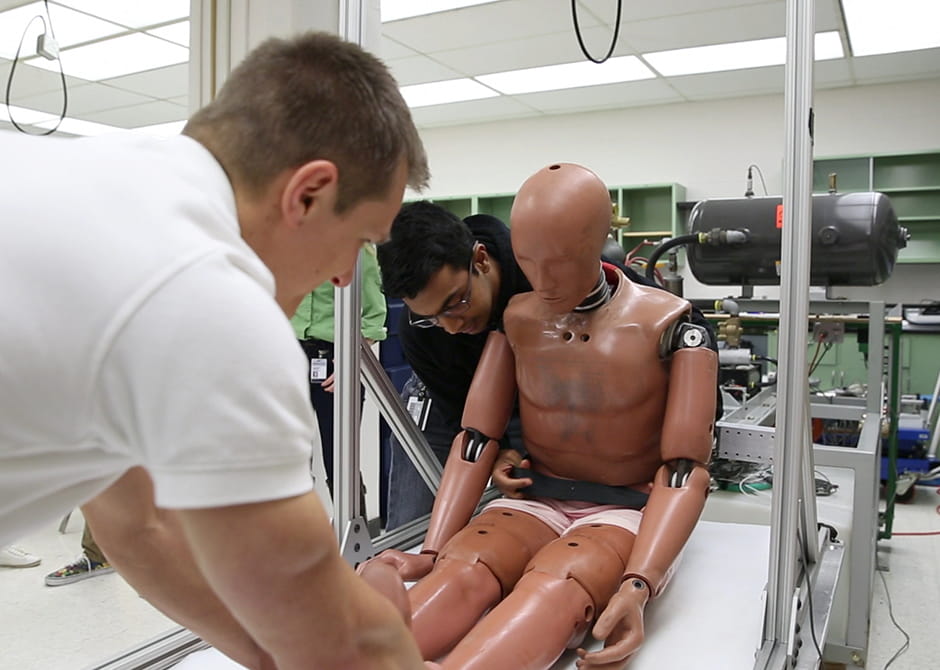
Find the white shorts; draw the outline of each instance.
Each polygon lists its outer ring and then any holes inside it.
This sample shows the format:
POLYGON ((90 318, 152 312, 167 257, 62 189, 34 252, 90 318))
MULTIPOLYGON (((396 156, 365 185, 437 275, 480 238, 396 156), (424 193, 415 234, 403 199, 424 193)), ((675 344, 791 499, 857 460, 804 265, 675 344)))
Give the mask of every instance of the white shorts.
POLYGON ((500 498, 489 503, 485 509, 510 509, 530 514, 546 524, 560 536, 573 529, 584 525, 601 523, 620 527, 635 535, 637 533, 642 516, 642 511, 609 504, 600 504, 577 501, 566 501, 543 498, 525 499, 500 498))

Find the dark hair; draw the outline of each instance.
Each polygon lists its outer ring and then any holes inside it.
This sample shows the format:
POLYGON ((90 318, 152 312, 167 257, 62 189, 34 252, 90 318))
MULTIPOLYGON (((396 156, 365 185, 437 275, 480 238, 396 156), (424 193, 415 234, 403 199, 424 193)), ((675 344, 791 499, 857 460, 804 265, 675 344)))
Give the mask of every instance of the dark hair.
POLYGON ((338 167, 339 192, 336 210, 340 213, 363 200, 386 195, 399 162, 404 159, 408 165, 409 185, 418 191, 426 185, 429 176, 426 156, 409 110, 392 75, 381 61, 355 44, 328 33, 308 32, 292 39, 270 38, 257 47, 233 70, 213 101, 194 114, 182 132, 202 143, 214 154, 235 185, 257 194, 285 170, 295 168, 313 160, 329 160, 338 167))
POLYGON ((396 216, 392 225, 390 239, 377 247, 377 255, 381 270, 383 292, 390 297, 401 298, 412 298, 426 287, 432 275, 446 265, 461 270, 466 268, 470 261, 475 240, 470 230, 465 223, 451 212, 428 201, 419 201, 405 204, 396 216))

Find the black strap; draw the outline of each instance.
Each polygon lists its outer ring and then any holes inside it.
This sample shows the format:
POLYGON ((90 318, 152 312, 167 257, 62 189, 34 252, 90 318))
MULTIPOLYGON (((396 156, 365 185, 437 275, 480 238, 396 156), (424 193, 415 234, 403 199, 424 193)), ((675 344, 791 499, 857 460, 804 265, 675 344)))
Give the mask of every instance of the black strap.
POLYGON ((617 505, 632 509, 641 509, 647 505, 648 494, 624 486, 613 486, 592 482, 567 480, 544 475, 528 469, 513 467, 511 474, 513 478, 527 478, 533 481, 533 485, 519 490, 529 497, 542 497, 563 500, 570 500, 617 505))

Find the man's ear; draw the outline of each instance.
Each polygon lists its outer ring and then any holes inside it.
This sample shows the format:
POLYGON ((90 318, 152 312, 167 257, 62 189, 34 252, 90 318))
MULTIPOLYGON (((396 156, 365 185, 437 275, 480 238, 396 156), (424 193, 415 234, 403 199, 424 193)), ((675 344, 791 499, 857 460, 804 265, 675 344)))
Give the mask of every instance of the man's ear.
POLYGON ((310 218, 310 214, 323 209, 332 212, 335 206, 338 190, 338 169, 333 162, 326 160, 314 160, 299 167, 290 175, 281 195, 281 209, 284 220, 291 226, 298 227, 310 218))
POLYGON ((478 241, 477 248, 474 252, 474 255, 479 257, 480 260, 474 259, 474 265, 480 267, 481 272, 485 273, 489 272, 490 266, 490 257, 487 249, 484 243, 478 241))

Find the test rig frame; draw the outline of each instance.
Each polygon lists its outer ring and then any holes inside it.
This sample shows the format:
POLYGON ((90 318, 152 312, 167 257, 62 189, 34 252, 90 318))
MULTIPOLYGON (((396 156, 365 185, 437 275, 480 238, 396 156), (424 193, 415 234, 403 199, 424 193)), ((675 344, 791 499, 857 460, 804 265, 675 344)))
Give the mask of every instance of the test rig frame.
MULTIPOLYGON (((841 564, 842 547, 817 528, 807 388, 801 371, 806 369, 804 330, 808 315, 810 210, 813 118, 812 89, 815 0, 786 0, 787 53, 785 71, 786 150, 784 168, 780 340, 777 415, 777 426, 773 434, 773 459, 777 469, 771 515, 771 547, 762 644, 756 658, 755 670, 819 667, 821 660, 808 636, 811 627, 803 624, 810 612, 804 604, 812 597, 812 616, 824 632, 841 564)), ((356 278, 349 288, 337 291, 337 341, 351 346, 337 346, 335 420, 337 439, 335 447, 334 526, 344 557, 353 562, 369 557, 378 548, 404 545, 408 533, 420 537, 420 524, 413 524, 371 543, 359 506, 359 373, 362 368, 365 382, 426 483, 436 488, 440 475, 427 444, 408 416, 370 350, 354 345, 361 339, 358 332, 359 282, 356 278)), ((166 669, 185 656, 208 645, 181 628, 170 632, 98 666, 94 670, 166 669)), ((362 44, 363 0, 340 0, 340 33, 347 39, 362 44)), ((817 453, 825 462, 826 452, 817 453)))

